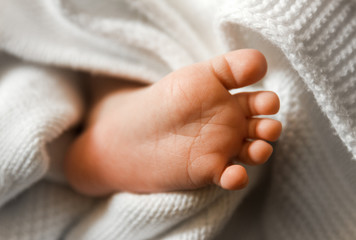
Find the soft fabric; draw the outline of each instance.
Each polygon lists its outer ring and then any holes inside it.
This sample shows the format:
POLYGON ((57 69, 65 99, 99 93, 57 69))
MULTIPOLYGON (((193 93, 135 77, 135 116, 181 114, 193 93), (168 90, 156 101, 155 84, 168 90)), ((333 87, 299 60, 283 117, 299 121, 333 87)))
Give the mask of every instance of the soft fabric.
POLYGON ((356 174, 356 74, 356 3, 352 0, 278 0, 200 1, 114 0, 97 1, 91 0, 2 0, 0 4, 0 175, 0 239, 213 239, 353 239, 356 235, 356 174), (268 75, 261 83, 247 89, 266 89, 276 91, 281 98, 281 111, 276 117, 283 122, 284 129, 268 168, 248 168, 251 181, 247 189, 234 192, 225 191, 213 186, 193 191, 141 195, 129 193, 118 193, 104 199, 93 199, 74 192, 66 183, 61 171, 61 162, 68 146, 77 134, 75 128, 82 120, 85 109, 84 85, 88 74, 101 74, 153 84, 166 74, 181 67, 238 48, 257 48, 266 55, 269 65, 268 75))

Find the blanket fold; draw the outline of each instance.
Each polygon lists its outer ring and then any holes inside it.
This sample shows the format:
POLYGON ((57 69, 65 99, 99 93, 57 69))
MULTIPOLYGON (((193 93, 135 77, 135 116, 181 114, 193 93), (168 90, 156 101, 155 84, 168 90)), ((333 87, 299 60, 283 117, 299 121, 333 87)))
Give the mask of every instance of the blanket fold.
POLYGON ((1 155, 0 160, 1 164, 0 169, 0 206, 34 183, 43 178, 48 169, 50 164, 47 152, 46 145, 61 134, 71 126, 78 122, 83 110, 83 102, 75 82, 75 75, 67 71, 60 70, 49 67, 42 67, 37 65, 24 63, 4 54, 0 54, 0 73, 1 77, 0 86, 0 104, 1 128, 0 135, 1 143, 0 147, 1 155))

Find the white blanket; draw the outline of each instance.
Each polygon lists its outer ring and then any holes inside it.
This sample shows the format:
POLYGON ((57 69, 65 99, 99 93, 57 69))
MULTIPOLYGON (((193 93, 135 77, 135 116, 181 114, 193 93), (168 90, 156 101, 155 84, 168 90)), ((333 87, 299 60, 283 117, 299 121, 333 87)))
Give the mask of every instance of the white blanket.
POLYGON ((256 0, 222 1, 92 0, 0 0, 0 239, 211 239, 353 239, 356 235, 356 173, 356 82, 356 4, 354 0, 256 0), (101 74, 149 83, 154 83, 166 74, 183 66, 237 48, 257 48, 265 54, 269 63, 269 72, 264 81, 248 90, 265 89, 276 91, 281 99, 281 111, 276 117, 284 123, 284 131, 268 168, 248 168, 251 182, 247 189, 235 192, 224 191, 214 186, 194 191, 140 195, 128 193, 119 193, 104 199, 93 199, 77 194, 67 186, 61 172, 61 162, 67 147, 76 135, 74 127, 82 120, 85 104, 82 87, 89 74, 101 74), (268 184, 261 185, 267 178, 268 184))

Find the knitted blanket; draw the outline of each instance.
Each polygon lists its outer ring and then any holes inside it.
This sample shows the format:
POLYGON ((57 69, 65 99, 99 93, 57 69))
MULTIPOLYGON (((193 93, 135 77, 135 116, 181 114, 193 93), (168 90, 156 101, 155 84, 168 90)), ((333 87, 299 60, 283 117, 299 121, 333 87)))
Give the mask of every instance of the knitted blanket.
POLYGON ((0 0, 0 239, 213 239, 353 239, 356 235, 356 161, 356 74, 356 2, 352 0, 273 0, 206 1, 108 0, 103 1, 87 0, 0 0), (135 194, 122 192, 106 198, 95 199, 80 195, 69 188, 62 175, 61 162, 68 146, 76 136, 75 126, 81 123, 85 109, 85 80, 91 74, 100 74, 153 84, 168 73, 181 67, 237 48, 256 48, 264 53, 269 63, 269 72, 263 81, 247 90, 266 89, 277 92, 281 100, 281 111, 276 117, 284 123, 284 130, 268 166, 263 168, 247 168, 251 181, 249 187, 241 191, 231 192, 212 187, 192 191, 152 194, 135 194))

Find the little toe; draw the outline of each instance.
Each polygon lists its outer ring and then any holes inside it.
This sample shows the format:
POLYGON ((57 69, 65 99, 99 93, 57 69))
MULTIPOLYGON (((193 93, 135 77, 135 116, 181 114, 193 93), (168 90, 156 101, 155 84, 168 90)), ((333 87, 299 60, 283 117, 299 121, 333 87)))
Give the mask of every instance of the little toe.
POLYGON ((282 129, 282 123, 278 121, 273 119, 265 118, 252 118, 248 120, 248 131, 247 138, 254 139, 260 139, 270 141, 276 141, 279 137, 281 133, 282 129))
POLYGON ((257 92, 245 92, 234 95, 234 97, 238 102, 239 104, 243 109, 246 115, 246 116, 263 115, 269 115, 276 114, 279 110, 280 104, 279 99, 276 93, 269 91, 259 91, 257 92))
POLYGON ((223 172, 220 178, 220 183, 219 185, 223 188, 229 190, 236 190, 244 188, 248 183, 248 177, 245 168, 239 165, 229 165, 223 172))
POLYGON ((250 142, 246 141, 243 145, 240 153, 238 157, 241 162, 251 165, 257 165, 265 163, 271 155, 273 151, 273 150, 272 146, 268 143, 262 140, 255 140, 250 142))

